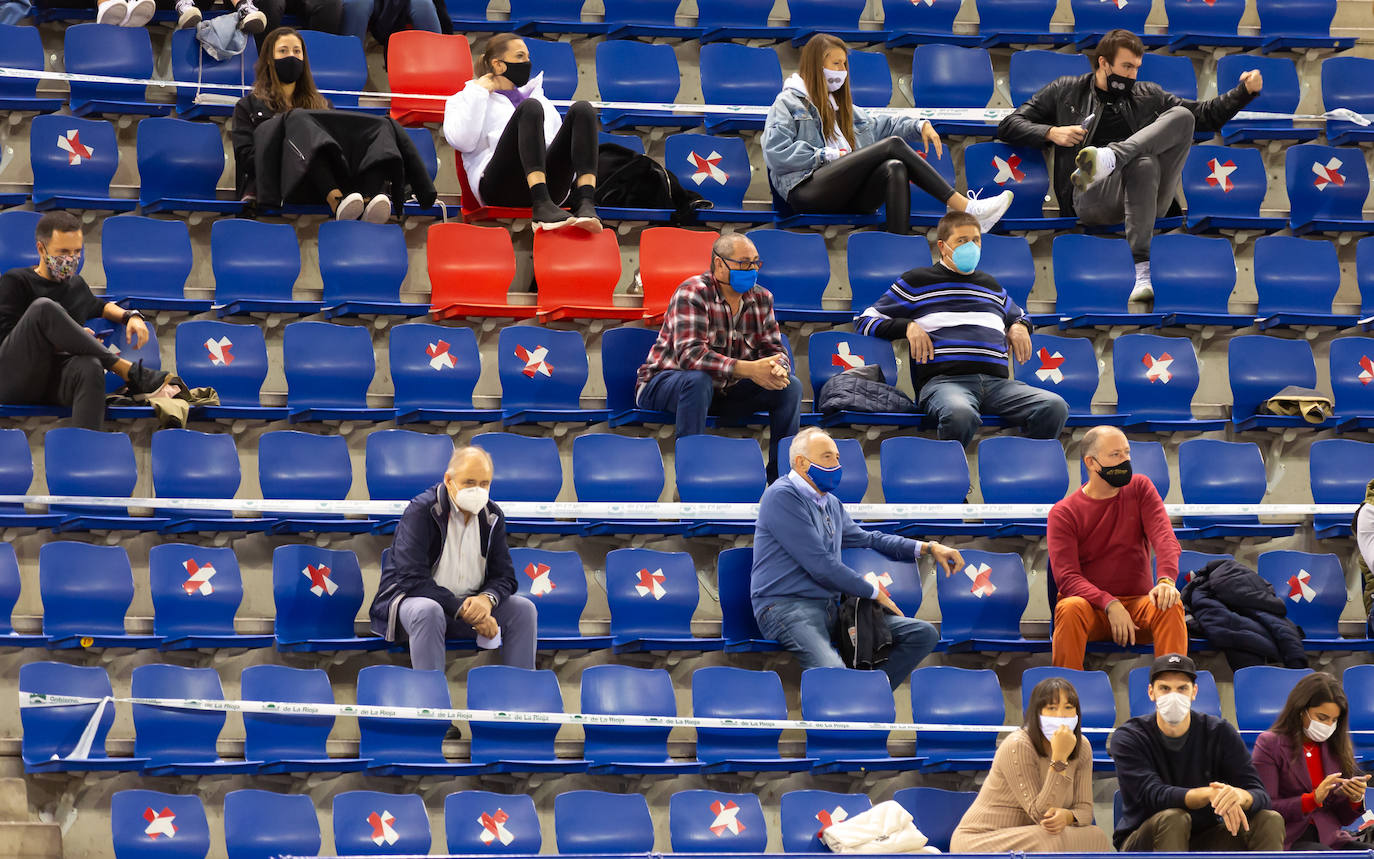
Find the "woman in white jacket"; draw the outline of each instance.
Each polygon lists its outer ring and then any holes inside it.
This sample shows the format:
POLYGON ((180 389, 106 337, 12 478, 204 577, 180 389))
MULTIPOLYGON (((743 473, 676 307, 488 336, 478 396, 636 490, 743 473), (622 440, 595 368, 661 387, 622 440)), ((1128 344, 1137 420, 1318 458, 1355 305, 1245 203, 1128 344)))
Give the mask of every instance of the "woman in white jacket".
POLYGON ((464 88, 446 101, 443 131, 447 140, 462 156, 470 187, 483 205, 530 208, 535 229, 552 229, 572 225, 595 232, 601 229, 594 202, 600 124, 595 109, 586 101, 574 102, 563 119, 542 92, 542 73, 531 78, 532 66, 526 44, 516 34, 507 33, 491 36, 479 65, 480 76, 469 81, 464 88), (572 216, 557 205, 566 200, 572 216))

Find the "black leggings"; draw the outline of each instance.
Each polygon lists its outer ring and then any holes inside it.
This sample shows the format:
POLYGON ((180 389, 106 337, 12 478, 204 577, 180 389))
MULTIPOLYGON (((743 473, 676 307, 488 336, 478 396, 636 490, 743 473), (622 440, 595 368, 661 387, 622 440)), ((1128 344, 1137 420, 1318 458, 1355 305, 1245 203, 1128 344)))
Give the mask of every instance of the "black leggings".
POLYGON ((819 214, 852 214, 873 212, 886 203, 887 232, 904 234, 909 232, 910 195, 908 184, 912 183, 944 204, 954 192, 950 184, 904 140, 895 136, 886 138, 819 167, 789 193, 787 201, 798 213, 819 214))
POLYGON ((600 125, 595 108, 588 102, 580 101, 571 105, 558 132, 546 148, 544 134, 544 106, 537 100, 529 97, 519 105, 504 130, 480 179, 478 190, 483 201, 489 205, 512 207, 530 207, 531 201, 527 176, 533 172, 545 172, 545 183, 553 202, 560 203, 568 196, 577 177, 587 174, 596 175, 600 125))

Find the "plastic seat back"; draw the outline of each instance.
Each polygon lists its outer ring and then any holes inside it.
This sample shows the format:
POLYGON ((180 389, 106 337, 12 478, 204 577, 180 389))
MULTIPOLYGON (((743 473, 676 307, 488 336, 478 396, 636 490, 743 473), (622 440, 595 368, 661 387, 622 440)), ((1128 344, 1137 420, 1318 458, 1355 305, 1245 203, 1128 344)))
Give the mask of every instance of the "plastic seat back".
POLYGON ((210 320, 191 320, 179 323, 176 330, 176 366, 178 374, 192 387, 206 386, 215 388, 222 406, 259 407, 260 393, 268 371, 268 357, 262 328, 254 324, 234 324, 210 320))
POLYGON ((389 331, 389 363, 394 389, 394 403, 399 415, 412 410, 434 409, 466 410, 472 408, 472 395, 481 373, 481 360, 475 333, 467 328, 442 326, 416 322, 392 326, 389 331))
MULTIPOLYGON (((467 38, 462 33, 449 35, 418 30, 404 30, 393 34, 387 43, 387 78, 390 91, 447 97, 462 89, 473 74, 473 62, 467 38)), ((392 98, 390 116, 405 126, 425 122, 442 122, 444 101, 436 99, 392 98)))
POLYGON ((283 545, 273 550, 273 589, 275 605, 275 631, 279 642, 292 643, 337 639, 352 639, 354 635, 354 620, 362 604, 363 586, 361 573, 356 556, 351 550, 331 550, 305 545, 283 545))
POLYGON ((922 589, 919 567, 915 562, 892 560, 873 548, 842 548, 841 561, 871 584, 876 584, 891 597, 906 616, 914 617, 918 611, 922 600, 922 589))
MULTIPOLYGON (((1268 179, 1260 151, 1252 147, 1205 145, 1196 145, 1190 149, 1182 175, 1182 184, 1190 223, 1202 217, 1232 217, 1257 218, 1267 192, 1268 179)), ((1156 240, 1164 238, 1175 240, 1181 236, 1157 236, 1156 240)), ((1152 260, 1173 258, 1157 258, 1152 253, 1152 260)), ((1152 264, 1152 277, 1156 271, 1152 264)))
POLYGON ((863 793, 841 793, 819 790, 794 790, 782 795, 779 801, 782 846, 785 853, 823 853, 829 850, 820 839, 820 833, 833 824, 868 810, 873 806, 869 796, 863 793))
POLYGON ((677 438, 674 459, 678 465, 676 481, 679 500, 686 503, 757 503, 766 487, 765 467, 761 449, 754 439, 732 438, 710 435, 692 435, 677 438))
MULTIPOLYGON (((1072 684, 1079 697, 1080 703, 1081 727, 1086 728, 1113 728, 1116 721, 1115 697, 1107 673, 1103 671, 1088 671, 1046 666, 1027 668, 1021 677, 1021 711, 1025 710, 1034 687, 1040 682, 1051 677, 1063 677, 1072 684)), ((1090 742, 1098 759, 1105 756, 1103 750, 1106 745, 1106 734, 1083 734, 1090 742)))
POLYGON ((562 331, 536 326, 520 325, 501 329, 498 339, 498 370, 502 391, 502 407, 507 410, 532 409, 579 409, 581 392, 586 383, 588 372, 588 358, 581 334, 575 331, 562 331))
POLYGON ((673 227, 651 227, 641 232, 640 243, 641 274, 645 316, 652 316, 666 310, 676 289, 689 278, 709 271, 711 262, 711 247, 719 234, 713 231, 690 230, 673 227))
MULTIPOLYGON (((1367 316, 1374 312, 1374 236, 1361 239, 1357 242, 1356 257, 1357 282, 1361 297, 1361 305, 1360 316, 1367 316)), ((0 214, 0 219, 6 216, 0 214)))
POLYGON ((227 218, 214 221, 211 230, 211 247, 216 303, 225 304, 239 300, 291 300, 294 283, 299 276, 301 267, 299 244, 294 228, 288 224, 266 223, 252 220, 227 218))
MULTIPOLYGON (((1294 60, 1285 57, 1230 54, 1217 60, 1216 81, 1218 92, 1229 92, 1237 86, 1243 73, 1254 68, 1260 71, 1264 81, 1263 88, 1247 106, 1245 110, 1259 112, 1296 113, 1301 96, 1301 90, 1294 60)), ((1223 134, 1238 123, 1253 128, 1291 127, 1291 120, 1234 120, 1223 127, 1223 134)))
MULTIPOLYGON (((755 671, 726 666, 709 666, 695 669, 692 674, 692 693, 693 715, 698 718, 782 719, 788 710, 779 675, 771 671, 755 671)), ((699 728, 697 732, 696 756, 706 764, 731 760, 752 760, 776 758, 781 731, 768 729, 721 729, 699 728)))
POLYGON ((192 253, 189 233, 185 222, 178 220, 160 220, 132 215, 123 215, 106 219, 102 225, 101 242, 102 264, 106 277, 106 295, 113 297, 166 298, 181 299, 185 297, 184 288, 192 269, 192 253))
POLYGON ((760 28, 767 27, 770 13, 774 5, 767 0, 698 0, 698 24, 708 29, 725 27, 738 28, 760 28))
POLYGON ((1128 243, 1120 239, 1074 234, 1065 234, 1054 237, 1052 252, 1057 299, 1057 311, 1062 318, 1090 314, 1121 314, 1126 313, 1129 295, 1134 285, 1134 265, 1128 243))
MULTIPOLYGON (((947 666, 927 666, 912 671, 910 688, 913 719, 919 723, 954 725, 1000 725, 1006 723, 1005 707, 1001 688, 995 673, 990 669, 971 670, 947 666), (958 695, 946 694, 951 689, 961 690, 958 695)), ((960 759, 975 758, 991 759, 996 749, 996 735, 990 731, 921 731, 918 737, 916 753, 923 757, 960 759)))
MULTIPOLYGON (((0 429, 0 493, 12 495, 24 495, 28 493, 33 481, 34 472, 32 456, 27 435, 23 430, 15 428, 0 429)), ((23 506, 19 504, 0 504, 0 511, 23 514, 23 506)), ((0 617, 1 624, 6 617, 0 617)))
POLYGON ((603 100, 617 102, 676 103, 681 83, 678 62, 672 46, 664 44, 651 44, 628 40, 605 40, 596 45, 596 70, 598 90, 603 100))
MULTIPOLYGON (((1045 50, 1021 50, 1013 52, 1010 65, 1009 82, 1012 104, 1018 106, 1025 104, 1029 99, 1046 86, 1059 78, 1068 76, 1079 77, 1093 70, 1085 55, 1045 50)), ((1020 29, 1009 22, 998 20, 997 27, 1005 29, 1020 29)))
POLYGON ((554 798, 554 820, 557 851, 562 854, 647 853, 654 848, 653 824, 645 797, 641 793, 618 794, 589 790, 562 792, 554 798))
POLYGON ((1050 189, 1050 177, 1043 153, 1033 148, 1011 146, 1001 142, 993 141, 971 144, 965 149, 965 170, 969 188, 984 197, 996 196, 1006 190, 1012 190, 1015 196, 1006 213, 1007 217, 1025 219, 1043 218, 1044 202, 1050 189))
POLYGON ((610 306, 621 275, 621 258, 615 230, 604 230, 594 234, 578 229, 551 231, 537 231, 534 238, 533 257, 534 276, 538 286, 538 300, 541 308, 610 306))
POLYGON ((977 453, 979 481, 984 503, 1030 503, 1053 504, 1065 497, 1069 488, 1069 475, 1062 445, 1057 439, 1035 439, 1006 436, 986 438, 979 444, 977 453))
MULTIPOLYGON (((563 713, 563 701, 557 677, 552 670, 532 670, 501 665, 484 665, 472 668, 467 675, 467 705, 468 709, 563 713)), ((531 761, 552 760, 556 757, 554 742, 559 729, 557 724, 506 722, 471 722, 471 762, 476 763, 491 763, 499 761, 531 761)))
POLYGON ((523 436, 512 433, 492 432, 474 436, 471 443, 484 449, 492 456, 495 466, 490 495, 494 501, 555 501, 562 488, 563 476, 557 442, 549 436, 523 436))
MULTIPOLYGON (((802 719, 824 721, 896 722, 895 702, 886 674, 880 671, 862 671, 845 668, 816 667, 803 670, 801 682, 801 701, 802 719)), ((806 755, 824 762, 846 759, 883 759, 888 757, 887 746, 889 731, 880 729, 843 731, 807 730, 806 755)))
POLYGON ((145 209, 156 201, 168 198, 216 199, 216 184, 224 170, 225 152, 218 127, 212 124, 161 117, 149 117, 139 122, 137 134, 137 155, 140 179, 140 202, 145 209))
MULTIPOLYGON (((1197 78, 1190 58, 1186 56, 1151 52, 1143 56, 1138 75, 1139 80, 1154 83, 1169 93, 1186 100, 1196 100, 1198 92, 1197 78)), ((1088 0, 1072 0, 1076 13, 1076 27, 1081 30, 1081 19, 1077 18, 1077 10, 1081 8, 1097 11, 1099 5, 1109 7, 1101 11, 1111 18, 1125 10, 1116 10, 1115 4, 1096 4, 1088 0)), ((1126 28, 1137 33, 1144 32, 1143 20, 1140 27, 1126 28)), ((1139 10, 1148 14, 1149 8, 1139 10)))
MULTIPOLYGON (((133 703, 131 707, 135 734, 135 756, 148 758, 152 765, 213 762, 219 760, 216 745, 226 719, 225 713, 211 710, 184 710, 133 703)), ((194 668, 155 662, 134 667, 131 677, 131 696, 139 698, 188 699, 202 701, 218 701, 224 698, 219 675, 214 668, 194 668)))
MULTIPOLYGON (((74 705, 19 708, 21 729, 21 756, 27 766, 42 764, 56 758, 66 758, 74 753, 97 710, 98 703, 74 705)), ((99 666, 77 666, 64 663, 39 661, 19 666, 18 687, 22 693, 54 694, 90 698, 105 698, 114 695, 106 668, 99 666)), ((95 726, 89 753, 91 759, 106 758, 105 741, 115 716, 114 707, 106 706, 95 726)))
POLYGON ((119 154, 113 125, 106 121, 54 115, 39 115, 30 122, 30 161, 33 174, 33 197, 36 204, 55 197, 106 198, 119 161, 119 154))
MULTIPOLYGON (((365 89, 368 71, 362 43, 358 38, 305 29, 301 34, 309 67, 318 89, 357 92, 365 89)), ((328 97, 336 109, 357 109, 359 97, 334 94, 328 97)), ((450 78, 444 81, 446 88, 439 90, 440 94, 448 95, 462 88, 466 79, 458 82, 450 78)))
POLYGON ((849 80, 852 101, 856 105, 867 108, 886 108, 892 100, 892 74, 885 54, 880 52, 858 51, 851 51, 848 56, 850 73, 849 80))
MULTIPOLYGON (((38 252, 35 245, 35 229, 43 213, 11 209, 0 213, 0 272, 27 265, 37 265, 38 252)), ((21 28, 28 31, 34 28, 21 28)))
MULTIPOLYGON (((3 24, 0 28, 0 66, 37 71, 44 71, 44 48, 37 28, 3 24)), ((38 79, 7 78, 0 82, 0 103, 13 101, 22 104, 26 102, 39 102, 36 96, 38 79)), ((34 104, 30 109, 39 109, 39 104, 34 104)), ((14 109, 26 109, 17 105, 14 109)))
MULTIPOLYGON (((635 668, 623 665, 603 664, 584 668, 581 680, 581 709, 582 713, 652 716, 677 716, 677 711, 671 678, 666 670, 659 668, 635 668)), ((662 763, 668 761, 667 740, 670 729, 651 726, 628 727, 585 725, 584 757, 596 764, 633 763, 662 763)), ((564 841, 560 826, 558 847, 561 852, 568 852, 570 845, 564 841)))
POLYGON ((332 807, 332 821, 335 850, 341 855, 376 856, 411 856, 428 854, 432 842, 431 827, 423 798, 415 794, 395 794, 360 790, 335 794, 332 807))
POLYGON ((673 852, 692 853, 762 853, 767 845, 767 831, 760 802, 757 796, 749 793, 731 794, 708 790, 683 790, 672 794, 669 804, 669 827, 673 852))
POLYGON ((1265 39, 1285 36, 1328 38, 1330 34, 1331 25, 1337 10, 1336 0, 1256 0, 1256 7, 1260 20, 1261 33, 1265 39))
POLYGON ((1258 301, 1258 316, 1287 313, 1306 314, 1331 314, 1341 278, 1335 245, 1330 241, 1289 236, 1260 236, 1254 243, 1254 272, 1258 301))
MULTIPOLYGON (((746 546, 726 549, 719 554, 717 561, 717 581, 722 618, 722 634, 728 643, 741 642, 764 639, 753 613, 750 586, 752 563, 752 547, 746 546)), ((701 755, 701 733, 698 737, 698 754, 701 755)))
POLYGON ((657 328, 620 327, 607 329, 603 332, 601 344, 601 363, 606 395, 606 404, 612 414, 637 408, 636 391, 638 370, 645 360, 659 333, 657 328))
MULTIPOLYGON (((682 133, 668 136, 665 141, 665 164, 672 171, 684 188, 697 192, 718 207, 736 209, 741 208, 752 179, 752 172, 747 145, 743 138, 693 133, 682 133)), ((708 211, 704 217, 711 218, 708 211)))
POLYGON ((608 552, 606 559, 606 589, 611 618, 611 633, 618 638, 692 638, 691 620, 698 603, 700 589, 692 556, 684 552, 663 552, 645 549, 625 548, 608 552))
POLYGON ((1370 175, 1367 165, 1356 148, 1302 144, 1286 149, 1285 172, 1293 224, 1297 225, 1320 219, 1335 219, 1362 222, 1364 201, 1369 195, 1370 175))
POLYGON ((300 499, 343 500, 352 486, 352 469, 346 438, 338 435, 322 435, 290 430, 266 432, 260 436, 258 453, 259 483, 263 497, 271 499, 300 499))
MULTIPOLYGON (((385 719, 360 717, 358 721, 360 734, 359 755, 379 764, 416 763, 423 764, 446 763, 441 748, 448 725, 432 719, 385 719)), ((357 696, 359 704, 365 706, 387 706, 446 709, 452 706, 450 690, 442 672, 417 670, 395 665, 370 665, 358 671, 357 696)))
MULTIPOLYGON (((137 466, 131 439, 125 433, 109 433, 75 427, 56 427, 45 432, 43 443, 47 487, 50 493, 56 495, 104 497, 127 497, 132 495, 137 481, 137 466)), ((90 508, 77 505, 53 505, 52 512, 78 513, 91 512, 98 514, 123 513, 117 508, 90 508)))
POLYGON ((1228 36, 1235 39, 1246 5, 1245 0, 1217 0, 1213 3, 1196 3, 1191 0, 1165 0, 1165 10, 1169 25, 1170 36, 1190 35, 1198 37, 1215 36, 1228 36))
POLYGON ((543 85, 546 96, 552 100, 572 100, 578 85, 578 71, 572 43, 568 42, 539 40, 526 38, 525 41, 534 69, 543 74, 543 85))
POLYGON ((830 281, 829 257, 823 236, 814 232, 793 232, 769 228, 752 230, 746 235, 755 245, 761 261, 760 284, 773 293, 775 308, 800 309, 822 309, 822 300, 830 281))
POLYGON ((454 450, 453 439, 444 433, 430 434, 397 429, 369 433, 366 443, 366 477, 369 498, 375 500, 410 500, 441 481, 454 450))
MULTIPOLYGON (((1346 108, 1362 114, 1374 113, 1374 87, 1369 82, 1374 79, 1374 59, 1359 57, 1336 56, 1327 58, 1321 62, 1321 81, 1322 103, 1326 110, 1346 108)), ((1362 127, 1349 121, 1329 120, 1326 127, 1326 136, 1329 141, 1336 142, 1343 136, 1362 127)))
POLYGON ((315 408, 365 408, 367 391, 375 371, 375 361, 371 337, 367 328, 322 322, 305 321, 288 324, 283 330, 283 349, 288 405, 293 410, 315 408))
POLYGON ((1374 747, 1374 734, 1369 733, 1374 729, 1374 665, 1354 665, 1345 669, 1342 675, 1342 685, 1349 703, 1348 725, 1354 750, 1359 759, 1366 759, 1374 747))
POLYGON ((538 629, 542 637, 568 637, 575 638, 580 636, 580 619, 587 601, 587 581, 581 558, 575 551, 558 551, 521 547, 510 549, 511 557, 520 593, 534 603, 538 613, 538 629))
POLYGON ((234 619, 243 597, 243 585, 235 551, 229 547, 206 547, 180 543, 164 543, 152 547, 149 552, 149 578, 154 611, 154 634, 171 639, 192 636, 234 636, 234 619))
MULTIPOLYGON (((173 31, 171 45, 171 66, 173 80, 186 82, 198 81, 204 84, 212 83, 230 85, 251 86, 255 79, 255 67, 257 59, 257 46, 254 40, 248 39, 243 51, 237 56, 217 61, 202 49, 193 29, 173 31)), ((232 116, 233 105, 196 104, 197 87, 193 86, 178 86, 176 113, 187 119, 203 116, 232 116)), ((227 94, 230 90, 208 90, 204 93, 227 94)))
POLYGON ((877 365, 882 369, 883 381, 893 386, 898 382, 895 354, 890 342, 874 337, 839 331, 820 331, 811 335, 808 344, 809 369, 813 393, 819 394, 824 384, 832 377, 848 369, 869 365, 877 365))
MULTIPOLYGON (((841 483, 833 492, 844 504, 859 504, 867 493, 869 478, 866 459, 860 441, 855 438, 835 438, 843 473, 841 483)), ((793 436, 785 436, 779 443, 779 451, 789 451, 793 436)))
MULTIPOLYGON (((1258 446, 1251 442, 1229 442, 1211 439, 1190 439, 1180 444, 1177 453, 1181 493, 1185 504, 1259 504, 1266 492, 1265 466, 1258 446)), ((1185 526, 1232 521, 1253 521, 1254 517, 1184 517, 1185 526)))
POLYGON ((403 229, 397 224, 374 224, 361 221, 326 220, 320 227, 318 240, 324 304, 329 305, 350 301, 396 302, 408 268, 407 252, 403 229))
POLYGON ((125 617, 134 595, 133 575, 127 552, 122 546, 106 546, 66 541, 46 542, 39 550, 39 574, 43 613, 43 633, 51 637, 109 635, 125 635, 125 617))
POLYGON ((936 583, 942 621, 942 638, 954 641, 965 641, 977 638, 1016 640, 1021 638, 1020 623, 1028 602, 1028 589, 1026 572, 1020 555, 1013 553, 996 553, 977 550, 963 551, 964 567, 950 576, 936 575, 936 583))
POLYGON ((1015 364, 1016 379, 1031 386, 1057 395, 1065 400, 1071 414, 1091 414, 1092 401, 1098 387, 1101 372, 1091 339, 1083 337, 1064 337, 1034 333, 1032 337, 1031 355, 1027 362, 1015 364))
POLYGON ((1244 335, 1231 338, 1228 347, 1229 378, 1232 395, 1232 414, 1236 419, 1257 414, 1265 401, 1287 386, 1315 388, 1317 383, 1315 362, 1308 342, 1301 340, 1289 340, 1261 335, 1244 335))
POLYGON ((986 234, 981 237, 980 268, 991 276, 1003 287, 1018 306, 1026 311, 1030 294, 1034 285, 1036 270, 1029 244, 1024 237, 986 234))
POLYGON ((778 55, 772 47, 753 47, 731 43, 718 42, 703 45, 700 54, 700 66, 702 93, 706 104, 758 106, 769 106, 781 90, 783 79, 778 55))
POLYGON ((1104 34, 1113 29, 1125 29, 1133 33, 1144 33, 1146 20, 1150 12, 1150 7, 1140 4, 1123 3, 1119 5, 1114 2, 1104 3, 1097 0, 1071 0, 1075 33, 1104 34))
POLYGON ((21 593, 21 579, 16 556, 10 543, 0 543, 0 636, 12 635, 14 631, 12 624, 12 613, 21 593))
POLYGON ((1300 628, 1306 639, 1340 639, 1338 621, 1347 601, 1345 573, 1340 558, 1334 554, 1312 554, 1297 551, 1273 550, 1260 554, 1256 570, 1273 588, 1288 610, 1287 616, 1300 628))
MULTIPOLYGON (((227 433, 207 433, 175 428, 153 432, 151 445, 152 472, 154 493, 157 497, 217 499, 234 498, 241 483, 240 465, 233 437, 227 433)), ((228 516, 228 511, 168 511, 174 518, 198 518, 228 516)))
POLYGON ((532 799, 526 794, 501 794, 476 790, 466 790, 448 794, 444 804, 447 848, 450 853, 467 855, 508 853, 517 854, 537 853, 543 845, 539 818, 532 799))
POLYGON ((1156 235, 1151 244, 1151 273, 1156 292, 1154 310, 1158 313, 1192 313, 1224 315, 1228 313, 1229 299, 1235 287, 1237 273, 1235 260, 1230 239, 1177 234, 1156 235))
POLYGON ((461 303, 502 306, 508 304, 508 293, 517 268, 509 231, 501 227, 488 227, 459 223, 441 223, 430 225, 426 244, 427 262, 433 308, 441 308, 448 304, 461 303))
POLYGON ((612 433, 587 433, 575 438, 573 444, 573 477, 578 499, 583 502, 607 502, 622 501, 651 502, 660 500, 665 480, 664 470, 657 440, 652 438, 633 438, 612 433))
POLYGON ((913 816, 913 822, 927 839, 929 845, 947 853, 954 831, 977 796, 976 791, 955 791, 929 787, 915 787, 897 790, 892 797, 913 816))
POLYGON ((223 803, 224 829, 226 849, 229 859, 269 859, 284 854, 306 855, 319 853, 321 844, 321 833, 313 802, 306 794, 286 794, 254 789, 239 789, 226 794, 223 803))
POLYGON ((1312 673, 1311 669, 1295 669, 1264 665, 1258 665, 1237 669, 1234 673, 1234 685, 1236 724, 1242 735, 1249 733, 1252 737, 1259 732, 1267 730, 1271 727, 1296 683, 1308 674, 1312 673))
POLYGON ((969 495, 971 483, 966 455, 961 444, 954 440, 937 440, 914 436, 884 438, 880 447, 880 466, 884 500, 889 504, 920 503, 962 504, 969 495))
MULTIPOLYGON (((924 44, 916 46, 913 57, 912 87, 915 103, 924 106, 947 108, 983 108, 987 106, 994 93, 994 78, 989 52, 983 48, 969 48, 936 44, 924 44)), ((918 10, 923 17, 929 13, 925 10, 918 10)), ((895 29, 893 25, 888 24, 888 29, 895 29)))
POLYGON ((114 859, 203 859, 208 855, 211 842, 210 831, 201 796, 197 794, 164 793, 150 790, 132 789, 115 792, 110 799, 111 833, 114 859))
MULTIPOLYGON (((246 759, 268 761, 295 760, 321 760, 327 758, 327 741, 334 723, 334 716, 297 714, 288 715, 244 713, 243 718, 245 733, 244 755, 246 759)), ((282 665, 260 664, 245 667, 241 676, 240 694, 245 701, 285 701, 310 704, 333 705, 335 700, 328 674, 320 668, 295 668, 282 665)))
POLYGON ((909 269, 925 266, 930 253, 927 238, 918 235, 904 236, 878 231, 850 233, 846 252, 851 296, 851 307, 857 316, 871 306, 909 269))
POLYGON ((1118 400, 1117 411, 1131 415, 1138 420, 1192 420, 1192 401, 1200 381, 1199 365, 1191 340, 1185 337, 1164 337, 1147 334, 1128 334, 1117 338, 1113 344, 1113 370, 1118 400))
MULTIPOLYGON (((144 27, 122 27, 93 23, 69 25, 64 32, 63 61, 65 70, 70 74, 145 79, 151 78, 155 69, 151 39, 144 27)), ((91 102, 144 102, 147 94, 144 85, 73 80, 69 98, 72 109, 81 113, 82 105, 91 102)))

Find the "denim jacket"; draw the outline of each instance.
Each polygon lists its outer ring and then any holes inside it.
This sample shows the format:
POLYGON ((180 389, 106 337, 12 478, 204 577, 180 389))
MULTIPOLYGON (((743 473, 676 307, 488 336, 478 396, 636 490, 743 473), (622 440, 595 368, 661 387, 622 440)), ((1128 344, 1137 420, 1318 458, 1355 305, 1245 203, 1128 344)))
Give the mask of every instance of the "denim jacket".
MULTIPOLYGON (((802 89, 798 88, 800 79, 794 75, 775 100, 768 114, 762 141, 764 158, 772 186, 784 198, 817 168, 824 163, 823 150, 825 146, 818 112, 802 89)), ((871 115, 861 107, 854 106, 853 113, 856 148, 862 148, 890 136, 895 136, 910 140, 919 140, 924 120, 911 117, 885 114, 871 115)))

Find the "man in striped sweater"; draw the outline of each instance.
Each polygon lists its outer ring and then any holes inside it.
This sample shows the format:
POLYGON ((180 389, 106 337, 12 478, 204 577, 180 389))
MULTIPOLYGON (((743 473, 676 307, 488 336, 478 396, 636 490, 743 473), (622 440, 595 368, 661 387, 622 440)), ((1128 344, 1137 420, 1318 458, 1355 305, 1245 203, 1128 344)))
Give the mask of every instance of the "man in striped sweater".
POLYGON ((939 263, 907 271, 871 306, 853 320, 857 332, 889 340, 907 340, 911 353, 910 369, 912 385, 922 411, 937 422, 939 439, 956 439, 967 447, 981 424, 981 413, 994 414, 1033 438, 1057 438, 1067 420, 1068 408, 1062 397, 1009 378, 1008 348, 1020 364, 1031 356, 1030 319, 993 277, 977 269, 981 247, 981 231, 977 220, 965 213, 949 212, 937 225, 939 263))

